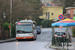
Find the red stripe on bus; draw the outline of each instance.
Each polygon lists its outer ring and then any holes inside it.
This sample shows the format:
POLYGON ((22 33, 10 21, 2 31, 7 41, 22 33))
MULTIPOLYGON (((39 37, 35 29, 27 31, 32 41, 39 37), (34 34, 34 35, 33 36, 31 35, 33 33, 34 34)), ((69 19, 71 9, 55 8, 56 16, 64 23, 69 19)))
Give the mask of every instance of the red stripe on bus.
POLYGON ((16 37, 16 39, 33 39, 33 37, 16 37))

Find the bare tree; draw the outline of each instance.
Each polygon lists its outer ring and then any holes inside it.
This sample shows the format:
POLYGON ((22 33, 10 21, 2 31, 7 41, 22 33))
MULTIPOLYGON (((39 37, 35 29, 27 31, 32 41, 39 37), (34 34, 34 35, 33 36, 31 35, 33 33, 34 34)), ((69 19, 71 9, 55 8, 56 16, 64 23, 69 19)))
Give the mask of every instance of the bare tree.
POLYGON ((9 0, 0 0, 0 23, 3 23, 4 19, 3 18, 3 14, 5 11, 6 15, 6 21, 8 21, 9 15, 9 0))
MULTIPOLYGON (((13 6, 12 10, 12 14, 11 21, 13 24, 16 20, 17 22, 17 19, 21 20, 26 18, 29 19, 30 17, 31 15, 31 17, 35 16, 35 17, 40 15, 41 13, 40 14, 41 11, 40 0, 21 0, 23 1, 19 0, 13 0, 12 6, 13 4, 12 8, 13 6)), ((7 13, 6 14, 6 22, 10 22, 10 0, 0 0, 0 23, 3 23, 3 12, 7 13)))

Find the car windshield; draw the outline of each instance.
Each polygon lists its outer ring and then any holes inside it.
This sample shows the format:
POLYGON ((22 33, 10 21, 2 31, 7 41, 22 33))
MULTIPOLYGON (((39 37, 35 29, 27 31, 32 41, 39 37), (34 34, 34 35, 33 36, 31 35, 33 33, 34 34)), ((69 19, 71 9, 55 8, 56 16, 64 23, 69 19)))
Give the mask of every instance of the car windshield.
POLYGON ((55 35, 56 33, 59 37, 61 34, 61 36, 66 34, 62 32, 56 32, 55 35))
POLYGON ((24 24, 22 25, 17 25, 16 28, 16 32, 19 33, 31 33, 32 31, 32 25, 30 24, 24 24))

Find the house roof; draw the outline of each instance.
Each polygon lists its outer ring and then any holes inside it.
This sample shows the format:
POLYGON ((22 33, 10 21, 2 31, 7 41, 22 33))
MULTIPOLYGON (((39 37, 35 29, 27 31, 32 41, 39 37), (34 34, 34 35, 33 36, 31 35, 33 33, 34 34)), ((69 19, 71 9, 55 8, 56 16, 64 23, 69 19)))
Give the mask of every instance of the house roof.
POLYGON ((53 6, 51 4, 47 3, 47 6, 53 6))

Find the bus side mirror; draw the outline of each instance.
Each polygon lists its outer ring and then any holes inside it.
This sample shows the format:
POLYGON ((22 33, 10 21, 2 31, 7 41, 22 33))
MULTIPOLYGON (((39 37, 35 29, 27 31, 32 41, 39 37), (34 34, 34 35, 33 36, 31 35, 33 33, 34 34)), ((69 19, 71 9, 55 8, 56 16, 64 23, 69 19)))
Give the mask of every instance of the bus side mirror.
POLYGON ((35 28, 35 24, 33 24, 33 28, 35 28))

